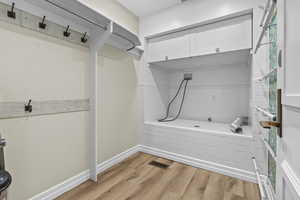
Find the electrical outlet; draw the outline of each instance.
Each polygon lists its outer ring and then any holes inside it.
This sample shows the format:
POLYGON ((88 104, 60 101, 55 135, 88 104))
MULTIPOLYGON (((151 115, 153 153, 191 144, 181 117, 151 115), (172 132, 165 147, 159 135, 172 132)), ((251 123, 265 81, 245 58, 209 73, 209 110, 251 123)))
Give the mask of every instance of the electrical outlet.
POLYGON ((184 80, 192 80, 192 73, 185 73, 184 76, 184 80))

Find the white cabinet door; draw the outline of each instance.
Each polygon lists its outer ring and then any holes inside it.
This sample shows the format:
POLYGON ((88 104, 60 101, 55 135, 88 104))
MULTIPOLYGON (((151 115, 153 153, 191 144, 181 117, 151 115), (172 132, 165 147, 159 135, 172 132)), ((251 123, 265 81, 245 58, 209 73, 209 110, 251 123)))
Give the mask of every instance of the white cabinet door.
POLYGON ((190 45, 189 36, 183 36, 170 39, 168 39, 156 42, 149 42, 148 45, 148 61, 149 63, 167 60, 189 57, 190 53, 190 45))
POLYGON ((279 48, 281 51, 281 67, 279 71, 280 75, 282 81, 281 86, 283 90, 283 104, 289 106, 297 107, 300 108, 300 67, 299 63, 300 39, 300 28, 298 20, 300 16, 300 11, 299 13, 300 5, 300 0, 279 0, 278 3, 279 29, 279 48))
POLYGON ((223 52, 235 50, 252 48, 252 20, 250 15, 248 16, 241 17, 231 20, 227 20, 223 22, 216 23, 199 29, 191 34, 191 56, 195 56, 219 52, 223 52))

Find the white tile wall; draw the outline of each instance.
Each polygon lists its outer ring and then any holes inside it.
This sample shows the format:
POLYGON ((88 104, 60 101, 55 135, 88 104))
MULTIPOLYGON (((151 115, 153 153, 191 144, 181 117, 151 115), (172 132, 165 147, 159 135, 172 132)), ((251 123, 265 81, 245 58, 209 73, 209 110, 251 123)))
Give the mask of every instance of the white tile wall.
POLYGON ((162 70, 149 68, 146 71, 147 74, 152 74, 150 79, 145 79, 143 84, 144 90, 144 117, 145 121, 152 121, 161 118, 165 113, 165 109, 166 103, 168 100, 168 92, 169 88, 168 83, 168 76, 167 72, 162 70))
POLYGON ((223 134, 215 134, 198 131, 186 130, 184 131, 177 128, 167 127, 162 127, 149 124, 145 124, 145 143, 144 145, 156 148, 170 152, 192 157, 194 158, 212 162, 230 167, 248 171, 252 171, 253 167, 251 163, 251 159, 252 155, 250 151, 252 141, 252 137, 248 137, 234 136, 230 137, 223 134))
MULTIPOLYGON (((230 123, 238 116, 248 116, 249 114, 250 77, 250 67, 243 64, 242 65, 207 67, 201 67, 188 70, 189 73, 193 73, 193 80, 189 82, 186 96, 181 116, 181 118, 195 120, 206 120, 210 117, 212 117, 214 121, 221 122, 230 123)), ((148 88, 146 94, 148 101, 153 101, 153 97, 159 97, 162 105, 159 109, 163 109, 159 112, 162 117, 165 113, 165 110, 168 103, 174 96, 184 75, 184 71, 170 71, 167 73, 158 73, 153 69, 153 75, 159 94, 153 94, 153 89, 148 88)), ((181 101, 183 89, 171 109, 171 114, 176 115, 181 101)), ((155 108, 151 108, 152 112, 155 108)), ((152 105, 150 103, 145 105, 152 105)))

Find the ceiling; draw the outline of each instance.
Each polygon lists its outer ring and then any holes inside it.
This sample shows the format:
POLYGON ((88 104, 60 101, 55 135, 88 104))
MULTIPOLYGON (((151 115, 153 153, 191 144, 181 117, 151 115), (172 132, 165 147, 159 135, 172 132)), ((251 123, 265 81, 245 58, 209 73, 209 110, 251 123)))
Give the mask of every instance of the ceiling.
POLYGON ((120 3, 125 7, 135 14, 135 15, 140 17, 144 16, 149 15, 158 11, 172 6, 177 4, 181 3, 181 0, 116 0, 120 3))

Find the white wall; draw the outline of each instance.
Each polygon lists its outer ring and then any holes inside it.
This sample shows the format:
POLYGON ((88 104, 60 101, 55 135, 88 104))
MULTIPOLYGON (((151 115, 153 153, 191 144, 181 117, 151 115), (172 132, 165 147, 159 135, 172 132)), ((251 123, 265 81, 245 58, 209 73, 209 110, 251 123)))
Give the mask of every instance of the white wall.
POLYGON ((143 90, 144 98, 144 120, 147 121, 152 121, 161 118, 165 113, 166 106, 169 99, 169 79, 170 79, 168 71, 160 70, 162 69, 152 68, 153 69, 149 70, 151 74, 150 80, 142 80, 144 83, 140 86, 143 90))
MULTIPOLYGON (((185 100, 180 118, 195 120, 202 120, 206 121, 210 117, 217 122, 230 123, 238 117, 241 116, 248 116, 249 112, 250 81, 250 66, 244 65, 224 66, 220 65, 215 67, 201 67, 188 71, 193 74, 193 80, 189 82, 189 83, 185 100)), ((177 90, 180 81, 182 80, 184 72, 176 72, 171 74, 170 81, 169 100, 173 97, 177 90)), ((171 114, 176 115, 181 101, 181 95, 174 104, 171 114)))
MULTIPOLYGON (((81 172, 87 168, 87 150, 88 112, 79 112, 56 115, 14 119, 0 120, 0 131, 7 140, 8 145, 5 149, 5 154, 7 169, 13 175, 13 182, 9 194, 11 199, 26 199, 51 187, 81 172)), ((37 101, 42 100, 83 99, 88 98, 88 76, 87 72, 88 60, 88 49, 72 45, 11 25, 0 23, 0 31, 2 36, 1 41, 2 47, 0 52, 3 57, 0 62, 1 67, 0 80, 0 96, 1 101, 26 101, 30 98, 37 101)))
POLYGON ((100 163, 138 144, 137 142, 138 114, 138 108, 137 103, 138 99, 137 82, 137 77, 135 69, 134 60, 124 52, 111 47, 107 47, 101 52, 101 56, 99 59, 99 80, 98 84, 99 100, 99 108, 98 112, 100 121, 99 123, 98 150, 98 162, 100 163))
MULTIPOLYGON (((206 120, 211 116, 214 121, 220 122, 229 123, 239 116, 249 116, 250 81, 251 73, 251 66, 243 64, 236 64, 231 66, 226 65, 193 67, 186 70, 160 70, 158 66, 151 66, 151 72, 155 82, 153 86, 149 84, 145 89, 145 121, 154 121, 165 116, 166 109, 169 102, 174 96, 185 73, 193 73, 193 80, 189 82, 185 100, 180 118, 184 119, 199 120, 206 120)), ((183 90, 181 90, 177 98, 172 105, 170 114, 174 116, 177 114, 182 97, 183 90)))
MULTIPOLYGON (((9 199, 16 200, 25 200, 50 188, 74 176, 88 168, 88 112, 64 113, 63 114, 39 116, 27 118, 9 119, 0 120, 0 132, 8 142, 5 149, 6 167, 13 177, 13 181, 9 191, 9 199)), ((88 73, 89 49, 75 45, 9 24, 0 22, 0 41, 1 45, 0 52, 1 56, 0 63, 0 101, 27 101, 31 97, 33 101, 87 99, 89 94, 88 87, 88 73)), ((99 71, 100 107, 99 113, 100 117, 99 125, 99 160, 103 161, 137 144, 137 113, 136 96, 137 84, 135 67, 133 58, 111 47, 106 47, 100 52, 99 61, 100 67, 99 71)), ((128 21, 129 24, 137 21, 128 21)))
MULTIPOLYGON (((103 66, 98 72, 103 74, 99 75, 100 79, 99 95, 100 101, 99 112, 100 122, 99 131, 105 134, 98 138, 98 162, 100 162, 127 149, 137 143, 137 132, 141 132, 141 125, 143 122, 143 116, 141 115, 143 108, 143 98, 142 91, 138 85, 139 62, 130 58, 127 54, 107 48, 102 54, 104 55, 103 59, 99 59, 99 61, 103 66), (107 77, 102 75, 107 73, 107 77), (113 88, 112 90, 108 88, 113 88)), ((139 34, 139 18, 115 0, 81 0, 102 14, 135 34, 139 34)))

